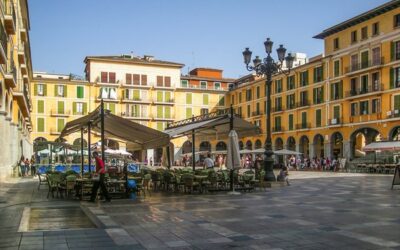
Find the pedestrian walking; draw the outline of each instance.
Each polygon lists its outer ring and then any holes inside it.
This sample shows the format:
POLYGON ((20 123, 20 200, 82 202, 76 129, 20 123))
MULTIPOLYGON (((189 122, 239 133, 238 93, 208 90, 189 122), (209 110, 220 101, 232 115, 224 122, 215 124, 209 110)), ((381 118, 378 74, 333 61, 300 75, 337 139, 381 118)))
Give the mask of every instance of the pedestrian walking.
POLYGON ((94 181, 94 185, 93 186, 91 195, 90 202, 95 202, 96 197, 99 186, 101 189, 102 195, 104 196, 107 202, 110 202, 111 200, 104 181, 106 171, 104 161, 100 158, 98 153, 97 152, 93 152, 93 157, 95 158, 96 166, 96 174, 99 175, 99 179, 94 181))
POLYGON ((18 163, 18 165, 20 169, 20 176, 23 177, 25 176, 25 165, 24 161, 25 159, 23 155, 22 155, 18 163))
POLYGON ((31 174, 33 177, 36 176, 36 167, 35 162, 36 164, 35 156, 33 155, 32 154, 30 162, 31 168, 31 174))
POLYGON ((25 166, 25 176, 28 176, 29 175, 30 167, 30 162, 28 158, 26 158, 24 162, 25 166))

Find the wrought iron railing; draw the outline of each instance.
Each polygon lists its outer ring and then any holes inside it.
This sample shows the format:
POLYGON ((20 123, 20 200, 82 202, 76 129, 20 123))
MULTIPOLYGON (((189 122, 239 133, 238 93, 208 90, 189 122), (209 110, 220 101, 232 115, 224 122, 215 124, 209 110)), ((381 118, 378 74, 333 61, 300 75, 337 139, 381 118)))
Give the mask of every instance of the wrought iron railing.
MULTIPOLYGON (((174 128, 186 125, 193 123, 196 123, 213 119, 218 117, 227 116, 230 112, 230 108, 225 108, 227 109, 220 109, 216 111, 206 114, 197 116, 193 116, 192 118, 188 118, 183 120, 172 122, 167 123, 167 129, 174 128)), ((241 117, 239 115, 235 114, 233 114, 237 117, 241 117)))

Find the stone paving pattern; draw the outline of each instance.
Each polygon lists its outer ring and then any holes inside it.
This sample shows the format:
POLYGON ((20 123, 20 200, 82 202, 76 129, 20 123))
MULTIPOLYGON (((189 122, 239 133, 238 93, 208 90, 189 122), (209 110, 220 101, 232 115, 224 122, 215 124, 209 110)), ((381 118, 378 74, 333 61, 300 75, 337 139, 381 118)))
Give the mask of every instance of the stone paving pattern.
POLYGON ((46 199, 47 190, 37 191, 37 180, 22 180, 14 184, 0 184, 0 249, 208 249, 396 249, 400 249, 400 189, 390 191, 392 176, 358 176, 321 178, 317 175, 310 179, 299 178, 291 181, 291 186, 275 185, 265 192, 259 191, 233 196, 225 194, 189 195, 181 195, 153 193, 144 200, 114 200, 110 203, 92 203, 58 199, 46 199), (82 206, 101 226, 100 228, 50 231, 18 232, 24 207, 51 207, 82 206))

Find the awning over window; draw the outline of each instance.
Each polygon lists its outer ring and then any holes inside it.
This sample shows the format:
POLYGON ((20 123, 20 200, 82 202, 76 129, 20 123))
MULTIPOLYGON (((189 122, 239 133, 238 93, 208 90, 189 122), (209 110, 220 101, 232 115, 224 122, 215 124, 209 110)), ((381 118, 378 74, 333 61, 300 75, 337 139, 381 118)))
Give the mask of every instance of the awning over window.
POLYGON ((385 151, 400 151, 400 141, 387 141, 383 142, 373 142, 367 145, 363 148, 363 151, 374 151, 378 150, 385 151))
MULTIPOLYGON (((114 115, 105 111, 104 120, 105 127, 104 131, 106 137, 119 139, 127 142, 129 149, 136 150, 154 148, 168 146, 169 142, 169 135, 165 133, 128 120, 124 118, 114 115)), ((82 128, 86 129, 90 121, 92 130, 99 133, 101 132, 100 115, 100 110, 98 107, 96 110, 85 116, 72 121, 68 122, 61 133, 60 138, 64 137, 75 132, 79 132, 82 128)))

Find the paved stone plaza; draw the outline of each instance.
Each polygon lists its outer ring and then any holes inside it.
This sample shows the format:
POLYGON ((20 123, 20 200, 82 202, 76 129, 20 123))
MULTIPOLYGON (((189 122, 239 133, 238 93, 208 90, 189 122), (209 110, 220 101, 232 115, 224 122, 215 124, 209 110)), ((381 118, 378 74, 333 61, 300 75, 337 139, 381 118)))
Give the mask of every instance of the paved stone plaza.
MULTIPOLYGON (((355 174, 314 173, 307 172, 291 173, 292 186, 275 185, 265 192, 260 191, 234 196, 223 194, 193 195, 177 195, 153 194, 144 200, 114 200, 110 203, 100 202, 96 204, 58 199, 46 199, 47 192, 45 187, 38 193, 37 188, 37 180, 26 179, 0 185, 0 249, 188 249, 355 249, 400 249, 400 190, 390 190, 392 176, 363 176, 355 174), (49 208, 61 211, 66 207, 83 210, 97 227, 83 229, 73 229, 42 231, 18 232, 28 230, 23 226, 33 219, 26 216, 27 209, 34 211, 49 208)), ((64 219, 52 217, 49 212, 49 218, 44 217, 40 224, 54 229, 64 219)))

